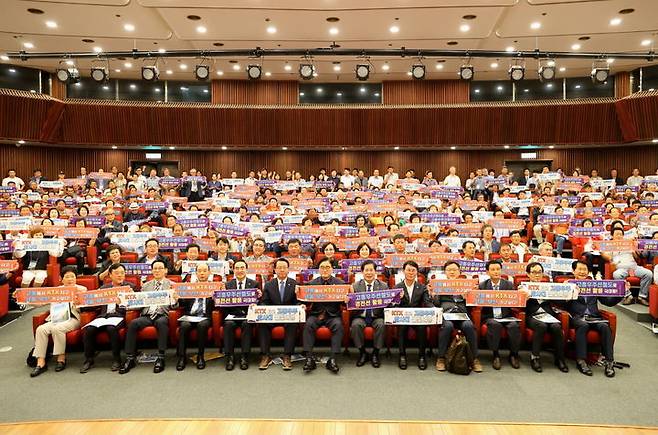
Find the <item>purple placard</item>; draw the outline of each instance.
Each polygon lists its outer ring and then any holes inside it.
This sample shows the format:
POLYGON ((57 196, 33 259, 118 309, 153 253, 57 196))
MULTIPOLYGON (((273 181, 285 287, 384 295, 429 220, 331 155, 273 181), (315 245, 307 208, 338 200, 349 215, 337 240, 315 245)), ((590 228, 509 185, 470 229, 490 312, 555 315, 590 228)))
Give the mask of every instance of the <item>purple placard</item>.
POLYGON ((12 186, 0 186, 0 194, 13 194, 15 191, 16 193, 16 188, 12 186))
POLYGON ((254 206, 247 206, 247 212, 249 213, 253 213, 260 214, 260 206, 256 205, 254 206))
POLYGON ((181 219, 176 222, 181 225, 186 229, 207 228, 209 222, 208 218, 200 218, 196 219, 181 219))
POLYGON ((565 224, 569 222, 571 218, 569 215, 561 214, 563 215, 555 214, 550 215, 538 215, 538 223, 543 224, 565 224))
POLYGON ((301 243, 312 243, 313 241, 314 236, 312 234, 300 233, 284 233, 282 238, 283 242, 287 244, 289 240, 294 238, 300 240, 301 243))
POLYGON ((278 224, 274 226, 277 231, 289 232, 288 233, 292 231, 292 229, 298 227, 298 225, 294 224, 278 224))
POLYGON ((602 216, 594 216, 590 218, 576 218, 572 219, 570 223, 572 227, 577 227, 581 226, 584 220, 587 219, 591 220, 594 225, 597 226, 602 226, 604 221, 602 216))
POLYGON ((570 236, 577 237, 595 237, 600 235, 606 232, 604 226, 594 226, 589 228, 585 227, 574 227, 570 227, 568 232, 570 236))
POLYGON ((170 188, 173 187, 178 186, 181 182, 179 178, 169 177, 162 177, 159 179, 159 183, 161 186, 170 188))
POLYGON ((658 240, 654 239, 639 239, 638 242, 638 250, 641 250, 654 251, 658 250, 658 240))
POLYGON ((12 253, 13 251, 13 240, 0 240, 0 254, 5 254, 12 253))
POLYGON ((442 189, 432 190, 429 195, 433 198, 452 200, 459 198, 460 194, 460 192, 456 190, 448 190, 444 188, 440 188, 442 189))
POLYGON ((250 289, 244 289, 240 290, 234 289, 218 290, 213 293, 213 297, 216 307, 246 306, 258 303, 257 289, 252 288, 250 289))
POLYGON ((246 237, 250 231, 246 228, 233 224, 229 224, 217 222, 213 222, 213 228, 219 233, 226 236, 233 237, 246 237))
POLYGON ((643 199, 645 200, 641 200, 641 204, 650 208, 653 208, 658 207, 658 200, 654 199, 655 200, 649 200, 643 199))
POLYGON ((126 275, 147 276, 151 274, 152 269, 151 264, 145 263, 122 263, 126 271, 126 275))
POLYGON ((357 237, 359 233, 359 232, 358 228, 354 227, 343 227, 345 228, 340 228, 338 234, 341 237, 357 237))
POLYGON ((58 201, 63 199, 67 207, 74 207, 77 203, 76 199, 70 198, 49 198, 47 202, 48 206, 55 206, 55 205, 58 201))
POLYGON ((623 297, 626 293, 626 282, 623 280, 570 280, 567 282, 576 284, 579 288, 578 296, 589 297, 623 297))
POLYGON ((167 250, 165 251, 174 250, 185 250, 187 246, 193 242, 193 237, 189 236, 175 236, 171 237, 158 237, 159 247, 162 250, 167 250))
POLYGON ((563 183, 584 183, 585 181, 586 180, 582 177, 564 177, 562 180, 563 183))
MULTIPOLYGON (((605 208, 603 207, 591 207, 589 209, 593 214, 598 215, 602 215, 606 214, 605 208)), ((580 207, 575 209, 576 216, 577 215, 581 215, 586 212, 589 208, 581 207, 580 207)))
POLYGON ((256 185, 262 188, 266 188, 274 186, 276 184, 276 180, 270 179, 265 179, 261 180, 257 180, 256 182, 256 185))
POLYGON ((0 217, 10 217, 19 216, 20 213, 18 209, 0 209, 0 217))
POLYGON ((84 219, 86 226, 89 227, 99 228, 103 226, 106 220, 104 216, 98 215, 89 215, 83 218, 79 216, 75 216, 70 218, 70 224, 75 225, 77 221, 84 219))
POLYGON ((640 186, 635 186, 624 185, 620 186, 616 186, 615 188, 615 192, 623 192, 627 189, 630 189, 633 193, 637 193, 639 190, 640 186))
POLYGON ((486 262, 479 260, 466 260, 460 259, 456 261, 460 266, 461 272, 464 274, 482 274, 486 273, 486 262))
POLYGON ((204 176, 186 176, 181 179, 183 183, 184 182, 194 182, 201 183, 206 182, 206 177, 204 176))
POLYGON ((392 289, 390 290, 383 290, 377 291, 348 293, 347 298, 347 310, 353 310, 372 309, 388 307, 390 305, 400 303, 401 296, 399 289, 392 289))
POLYGON ((314 186, 315 189, 332 189, 334 188, 334 184, 333 181, 326 180, 328 181, 315 181, 314 186))
POLYGON ((340 265, 342 269, 346 269, 352 274, 361 272, 361 267, 362 263, 369 260, 375 262, 376 266, 376 272, 383 273, 385 269, 383 262, 383 259, 365 259, 361 258, 359 259, 344 259, 340 261, 340 265))
POLYGON ((452 215, 444 213, 421 213, 420 216, 423 222, 433 223, 437 223, 440 225, 452 225, 461 223, 461 216, 452 215))
POLYGON ((144 209, 148 211, 158 210, 165 209, 169 206, 167 202, 157 201, 148 201, 143 204, 144 209))

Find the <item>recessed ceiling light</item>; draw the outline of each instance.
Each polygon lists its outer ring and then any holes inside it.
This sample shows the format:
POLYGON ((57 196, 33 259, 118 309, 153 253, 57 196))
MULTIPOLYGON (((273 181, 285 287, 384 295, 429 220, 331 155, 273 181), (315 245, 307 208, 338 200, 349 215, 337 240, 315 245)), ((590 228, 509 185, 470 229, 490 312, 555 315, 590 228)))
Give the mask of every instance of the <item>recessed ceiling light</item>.
POLYGON ((337 64, 333 66, 333 70, 337 72, 339 72, 341 70, 341 66, 338 64, 337 64))
POLYGON ((618 17, 615 17, 611 19, 609 23, 612 26, 616 26, 621 24, 622 20, 622 19, 618 17))
POLYGON ((115 145, 114 145, 110 148, 115 149, 119 148, 115 145))
POLYGON ((579 50, 581 49, 581 45, 577 43, 576 43, 571 46, 571 49, 575 51, 575 50, 579 50))
POLYGON ((172 75, 173 73, 174 72, 170 69, 168 69, 167 71, 166 69, 166 74, 168 75, 172 75))
POLYGON ((221 149, 223 150, 227 150, 227 146, 222 146, 221 149))
POLYGON ((399 26, 395 25, 394 25, 389 28, 390 33, 398 33, 400 29, 399 26))
POLYGON ((529 89, 525 88, 527 89, 524 89, 524 92, 529 92, 529 89))
POLYGON ((123 25, 125 31, 131 32, 135 30, 135 26, 133 24, 127 23, 123 25))
POLYGON ((411 70, 410 72, 409 70, 407 73, 408 76, 411 76, 412 74, 411 70))
POLYGON ((270 26, 265 30, 270 34, 275 34, 277 32, 277 28, 274 26, 270 26))
POLYGON ((651 45, 652 41, 653 40, 647 39, 645 41, 644 39, 641 43, 642 46, 647 46, 651 45))
POLYGON ((272 75, 272 73, 268 71, 266 73, 265 71, 265 76, 269 76, 268 77, 272 75))
POLYGON ((132 89, 136 89, 137 85, 136 87, 136 84, 130 84, 130 88, 132 89))
POLYGON ((225 73, 222 71, 216 71, 216 74, 219 76, 221 76, 225 73))
POLYGON ((188 15, 187 17, 188 19, 193 21, 197 21, 201 19, 201 17, 197 15, 188 15))
POLYGON ((509 145, 505 145, 504 147, 505 149, 509 149, 510 148, 509 145))
POLYGON ((540 29, 541 27, 541 23, 539 22, 533 22, 530 24, 530 28, 534 30, 540 29))
POLYGON ((552 145, 547 148, 551 149, 554 149, 554 146, 552 145))
POLYGON ((180 65, 179 63, 179 68, 182 70, 186 70, 188 68, 186 64, 182 63, 180 65))
POLYGON ((13 68, 10 68, 8 71, 11 73, 15 73, 17 71, 13 68))
POLYGON ((496 62, 491 63, 491 68, 498 68, 499 64, 496 62))
POLYGON ((25 140, 19 140, 18 143, 21 144, 25 144, 25 140))
POLYGON ((559 70, 560 72, 564 72, 566 71, 566 67, 560 67, 559 70))
POLYGON ((48 28, 57 28, 58 26, 58 25, 55 21, 49 20, 50 21, 46 21, 46 23, 45 23, 48 28))
POLYGON ((609 58, 606 60, 607 64, 611 64, 616 60, 613 58, 609 58))
POLYGON ((462 18, 466 20, 472 20, 476 18, 478 16, 471 14, 467 14, 469 15, 464 15, 462 18))
POLYGON ((32 49, 34 48, 34 44, 30 42, 25 42, 24 41, 23 46, 28 49, 32 49))
POLYGON ((284 146, 283 148, 282 146, 282 150, 287 150, 288 148, 284 146))
POLYGON ((456 148, 456 146, 451 146, 450 148, 451 150, 455 150, 456 148))
POLYGON ((323 92, 323 88, 319 87, 317 89, 316 87, 316 92, 321 93, 323 92))
POLYGON ((470 26, 467 24, 462 24, 459 29, 460 29, 461 32, 468 32, 470 30, 470 26))
POLYGON ((338 92, 337 91, 336 96, 341 97, 342 96, 342 92, 338 92))
POLYGON ((241 68, 239 64, 234 64, 232 68, 234 69, 232 70, 239 71, 241 68))
POLYGON ((289 64, 285 64, 284 68, 286 71, 290 71, 292 70, 292 66, 289 64))
POLYGON ((169 150, 175 150, 175 147, 173 146, 171 146, 170 145, 169 150))
POLYGON ((383 64, 385 65, 382 65, 382 70, 384 71, 388 71, 390 68, 391 67, 387 64, 383 64))
POLYGON ((480 93, 480 89, 475 89, 474 92, 476 93, 480 93))
POLYGON ((300 92, 299 94, 300 96, 304 96, 306 94, 304 92, 300 92))
POLYGON ((339 32, 338 28, 334 27, 333 27, 329 29, 329 33, 332 35, 337 35, 339 32))
POLYGON ((9 57, 8 56, 3 54, 3 55, 0 56, 0 60, 4 61, 8 61, 9 59, 9 57))
POLYGON ((652 143, 658 143, 658 139, 654 139, 653 138, 652 143))
POLYGON ((440 70, 444 68, 444 67, 443 63, 437 63, 435 67, 436 69, 440 70))
POLYGON ((130 68, 132 67, 132 63, 128 62, 126 62, 125 64, 124 62, 124 67, 126 68, 130 68))
POLYGON ((205 34, 207 32, 207 28, 204 26, 196 26, 198 27, 196 29, 197 33, 205 34))
POLYGON ((515 51, 515 47, 513 46, 508 46, 507 48, 506 46, 506 50, 507 52, 511 52, 515 51))
POLYGON ((68 59, 65 63, 69 66, 73 66, 74 65, 74 61, 69 59, 69 61, 68 59))
POLYGON ((500 91, 504 90, 503 89, 503 86, 497 86, 497 90, 500 91))
POLYGON ((375 97, 379 97, 380 95, 380 93, 375 93, 374 95, 375 97))
POLYGON ((553 86, 553 84, 551 83, 549 83, 545 86, 548 88, 552 88, 553 86))
POLYGON ((160 88, 154 88, 154 92, 158 93, 162 91, 161 90, 160 88))
POLYGON ((44 14, 44 11, 40 9, 34 8, 29 8, 26 10, 30 13, 39 15, 44 14))
POLYGON ((111 88, 109 86, 105 85, 102 87, 104 90, 108 90, 111 88))
POLYGON ((114 72, 116 73, 120 73, 121 71, 121 69, 115 69, 114 72))
POLYGON ((159 48, 158 51, 160 53, 165 53, 166 51, 166 49, 164 48, 159 48))
POLYGON ((575 89, 580 89, 581 88, 581 84, 580 86, 579 84, 575 86, 575 89))
POLYGON ((97 53, 101 53, 103 51, 102 47, 96 46, 93 49, 93 51, 97 53))

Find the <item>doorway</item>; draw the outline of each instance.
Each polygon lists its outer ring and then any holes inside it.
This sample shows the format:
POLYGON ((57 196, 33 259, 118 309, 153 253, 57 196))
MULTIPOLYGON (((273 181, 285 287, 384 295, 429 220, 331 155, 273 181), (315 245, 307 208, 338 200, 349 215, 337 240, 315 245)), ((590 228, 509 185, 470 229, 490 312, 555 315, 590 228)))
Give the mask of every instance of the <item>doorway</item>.
POLYGON ((130 162, 133 174, 135 169, 139 167, 145 167, 143 173, 147 178, 151 169, 156 169, 158 176, 162 176, 164 168, 168 168, 171 176, 178 178, 180 176, 179 165, 179 161, 159 161, 147 160, 141 161, 132 161, 130 162))
POLYGON ((522 175, 525 168, 529 169, 531 173, 536 172, 541 173, 543 167, 548 167, 550 172, 552 169, 552 160, 536 160, 506 160, 505 165, 509 171, 513 173, 516 179, 522 175))

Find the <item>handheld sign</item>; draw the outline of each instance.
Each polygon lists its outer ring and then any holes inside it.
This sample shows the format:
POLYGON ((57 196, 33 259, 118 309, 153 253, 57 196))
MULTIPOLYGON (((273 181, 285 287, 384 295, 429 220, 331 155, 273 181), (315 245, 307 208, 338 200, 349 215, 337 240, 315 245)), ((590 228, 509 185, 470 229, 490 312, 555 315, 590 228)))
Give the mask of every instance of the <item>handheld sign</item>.
POLYGON ((393 303, 399 303, 401 298, 400 289, 388 289, 390 290, 385 290, 365 292, 359 292, 349 293, 347 296, 347 310, 357 310, 381 308, 389 307, 388 306, 393 303))
POLYGON ((77 287, 73 286, 64 286, 60 287, 49 287, 23 288, 17 289, 14 293, 17 302, 32 305, 42 305, 52 303, 57 303, 74 302, 76 299, 77 287))
POLYGON ((160 290, 162 291, 139 292, 119 292, 117 295, 120 301, 119 305, 124 306, 129 309, 141 308, 155 306, 167 306, 173 303, 172 296, 171 298, 172 292, 168 290, 160 290))
POLYGON ((212 281, 210 282, 180 283, 174 283, 173 287, 180 299, 186 299, 205 298, 212 297, 215 291, 224 289, 225 285, 224 282, 216 282, 212 281))
POLYGON ((428 289, 430 293, 430 296, 451 295, 460 295, 472 290, 477 289, 479 282, 477 279, 434 279, 430 281, 428 289))
POLYGON ((594 241, 593 244, 595 250, 606 252, 631 252, 637 250, 637 241, 633 240, 602 240, 600 241, 594 241))
POLYGON ((309 302, 341 302, 345 301, 346 296, 350 291, 351 285, 304 285, 297 287, 298 291, 297 298, 302 301, 309 302))
POLYGON ((626 282, 623 280, 569 280, 568 282, 577 285, 579 290, 577 295, 585 297, 624 297, 626 294, 626 282))
POLYGON ((442 318, 443 310, 440 308, 431 307, 433 308, 397 308, 384 308, 384 318, 385 324, 394 325, 434 325, 442 323, 442 318))
POLYGON ((220 307, 245 306, 258 303, 258 290, 254 288, 241 290, 233 289, 214 290, 213 297, 216 306, 220 307))
POLYGON ((270 306, 260 305, 250 305, 247 314, 247 321, 251 323, 305 323, 306 319, 306 313, 304 307, 301 305, 293 305, 289 306, 285 305, 270 306))
POLYGON ((469 290, 466 294, 466 304, 470 306, 495 307, 525 307, 527 299, 527 293, 517 291, 493 290, 477 290, 469 290))
POLYGON ((572 270, 572 264, 574 260, 569 258, 550 257, 540 256, 535 255, 530 258, 529 262, 537 262, 541 264, 545 272, 559 272, 570 273, 572 270))
POLYGON ((77 298, 76 302, 80 308, 98 306, 116 303, 118 298, 118 293, 128 293, 132 292, 131 286, 120 286, 118 287, 114 287, 103 289, 91 290, 77 293, 77 298))
POLYGON ((4 274, 15 270, 19 267, 18 261, 16 260, 0 260, 0 274, 4 274))
POLYGON ((578 295, 578 285, 571 283, 561 283, 539 282, 524 282, 518 285, 519 291, 524 291, 528 293, 528 298, 534 299, 557 300, 570 300, 577 299, 578 295))

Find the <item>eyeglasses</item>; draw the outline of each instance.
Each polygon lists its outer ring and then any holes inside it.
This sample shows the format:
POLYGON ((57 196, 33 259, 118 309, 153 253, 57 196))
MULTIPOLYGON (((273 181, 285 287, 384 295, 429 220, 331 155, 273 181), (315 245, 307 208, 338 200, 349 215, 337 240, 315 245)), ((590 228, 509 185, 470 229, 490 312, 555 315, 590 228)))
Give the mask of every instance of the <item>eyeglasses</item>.
POLYGON ((543 271, 541 270, 532 270, 531 269, 530 274, 543 274, 543 271))

